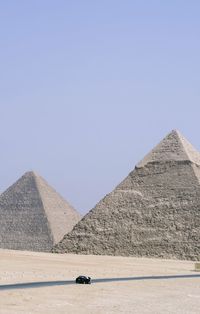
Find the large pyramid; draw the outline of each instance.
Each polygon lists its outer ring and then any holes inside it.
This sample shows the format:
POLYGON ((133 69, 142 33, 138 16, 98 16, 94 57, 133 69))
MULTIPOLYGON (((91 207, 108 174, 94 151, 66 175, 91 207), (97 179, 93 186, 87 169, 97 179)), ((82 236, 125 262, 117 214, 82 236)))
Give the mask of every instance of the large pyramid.
POLYGON ((53 252, 70 252, 86 254, 141 256, 187 259, 195 260, 200 259, 200 155, 184 137, 179 132, 175 130, 165 137, 135 168, 122 183, 117 186, 114 190, 104 198, 75 226, 71 232, 66 235, 60 243, 54 247, 53 252))
POLYGON ((23 176, 0 196, 0 248, 39 251, 50 251, 53 245, 62 239, 67 229, 68 233, 80 219, 80 215, 51 187, 47 183, 43 178, 33 172, 28 172, 23 176))

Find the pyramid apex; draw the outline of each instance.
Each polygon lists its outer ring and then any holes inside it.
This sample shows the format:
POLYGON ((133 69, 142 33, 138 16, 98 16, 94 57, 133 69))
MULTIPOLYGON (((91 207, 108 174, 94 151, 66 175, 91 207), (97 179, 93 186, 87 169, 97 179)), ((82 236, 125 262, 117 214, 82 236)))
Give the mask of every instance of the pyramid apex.
POLYGON ((25 172, 23 176, 30 177, 36 177, 40 176, 37 172, 33 170, 28 170, 30 171, 25 172))
POLYGON ((178 129, 173 129, 157 146, 150 151, 150 153, 145 156, 144 159, 137 164, 137 167, 142 167, 148 164, 149 163, 157 162, 176 161, 190 161, 196 164, 200 165, 200 154, 192 145, 181 133, 178 129))
POLYGON ((31 170, 29 171, 27 171, 23 174, 29 176, 34 176, 35 175, 35 171, 31 170))
POLYGON ((177 129, 172 129, 172 130, 169 134, 171 133, 176 134, 180 135, 178 134, 182 133, 177 129))
POLYGON ((180 137, 184 137, 179 129, 174 129, 166 136, 175 135, 180 137))
POLYGON ((173 133, 179 133, 179 130, 177 129, 172 129, 172 131, 168 134, 173 133))
POLYGON ((170 136, 177 136, 184 137, 180 130, 175 128, 176 129, 173 129, 167 134, 163 140, 167 137, 170 136))

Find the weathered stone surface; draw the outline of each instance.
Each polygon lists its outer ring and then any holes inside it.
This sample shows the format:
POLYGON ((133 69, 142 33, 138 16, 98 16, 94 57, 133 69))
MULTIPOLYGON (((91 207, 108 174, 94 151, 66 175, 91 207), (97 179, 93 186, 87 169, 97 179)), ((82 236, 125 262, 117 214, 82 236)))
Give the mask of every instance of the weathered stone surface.
POLYGON ((80 215, 51 187, 47 183, 43 178, 33 172, 28 172, 0 196, 0 248, 15 249, 37 251, 50 251, 53 245, 62 239, 67 230, 71 231, 72 227, 80 220, 80 215))
POLYGON ((187 259, 196 260, 200 259, 200 155, 187 140, 182 137, 180 133, 176 131, 172 131, 164 140, 143 159, 121 184, 120 184, 109 194, 103 199, 74 227, 72 231, 64 236, 63 240, 54 247, 53 252, 70 252, 88 254, 140 256, 187 259))

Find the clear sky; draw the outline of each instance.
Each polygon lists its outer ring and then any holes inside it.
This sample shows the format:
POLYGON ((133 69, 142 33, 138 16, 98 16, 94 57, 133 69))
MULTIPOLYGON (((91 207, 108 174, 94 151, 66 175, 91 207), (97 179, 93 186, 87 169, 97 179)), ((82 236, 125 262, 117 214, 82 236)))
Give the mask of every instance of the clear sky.
POLYGON ((200 1, 123 0, 74 0, 7 0, 0 2, 0 145, 1 149, 0 176, 0 191, 2 192, 28 170, 34 170, 41 175, 77 209, 82 213, 89 211, 105 194, 109 193, 160 140, 175 127, 200 151, 200 1))

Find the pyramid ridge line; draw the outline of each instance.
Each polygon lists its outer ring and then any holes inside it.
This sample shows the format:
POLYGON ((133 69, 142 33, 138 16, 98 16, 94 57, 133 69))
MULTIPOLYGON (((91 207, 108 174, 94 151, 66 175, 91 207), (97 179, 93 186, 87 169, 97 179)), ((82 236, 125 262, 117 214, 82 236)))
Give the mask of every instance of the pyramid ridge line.
POLYGON ((190 161, 195 164, 200 165, 200 153, 186 138, 179 132, 177 133, 182 144, 184 150, 190 161), (193 155, 193 156, 191 155, 192 153, 193 155))
POLYGON ((20 177, 27 176, 37 176, 35 177, 40 176, 36 171, 32 170, 28 171, 27 171, 20 177))
POLYGON ((60 198, 64 201, 71 207, 74 207, 72 206, 68 203, 68 202, 58 191, 41 176, 38 174, 37 173, 34 177, 36 185, 38 192, 40 195, 41 199, 43 199, 42 194, 41 196, 42 191, 42 187, 38 185, 41 184, 46 184, 44 185, 48 188, 60 198))

